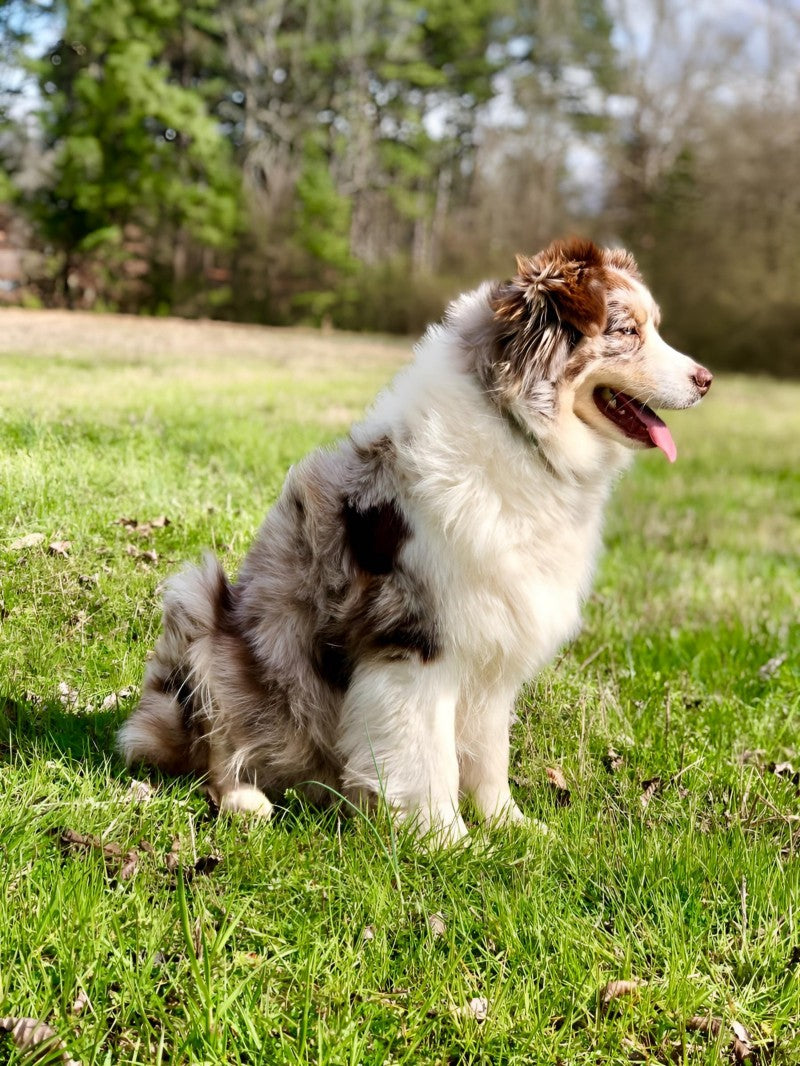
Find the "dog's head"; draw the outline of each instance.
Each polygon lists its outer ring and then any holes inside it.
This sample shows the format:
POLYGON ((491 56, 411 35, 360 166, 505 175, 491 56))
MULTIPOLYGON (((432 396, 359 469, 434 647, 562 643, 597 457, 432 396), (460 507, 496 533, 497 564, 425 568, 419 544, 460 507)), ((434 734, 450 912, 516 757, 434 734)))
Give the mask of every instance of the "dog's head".
POLYGON ((680 409, 695 405, 709 389, 713 376, 704 367, 665 344, 658 332, 660 313, 629 252, 602 249, 587 240, 558 241, 533 257, 518 257, 515 277, 489 290, 492 338, 477 366, 480 378, 495 402, 525 430, 537 438, 554 422, 574 417, 597 436, 632 447, 658 447, 673 461, 677 453, 670 432, 652 408, 680 409))

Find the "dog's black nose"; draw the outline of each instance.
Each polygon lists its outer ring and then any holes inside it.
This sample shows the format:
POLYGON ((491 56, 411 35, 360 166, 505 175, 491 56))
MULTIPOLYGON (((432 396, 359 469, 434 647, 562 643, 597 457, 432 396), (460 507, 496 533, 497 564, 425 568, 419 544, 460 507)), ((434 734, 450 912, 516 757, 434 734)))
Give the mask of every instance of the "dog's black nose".
POLYGON ((709 389, 713 380, 713 376, 708 370, 703 367, 698 367, 692 376, 693 381, 697 387, 701 394, 705 395, 709 389))

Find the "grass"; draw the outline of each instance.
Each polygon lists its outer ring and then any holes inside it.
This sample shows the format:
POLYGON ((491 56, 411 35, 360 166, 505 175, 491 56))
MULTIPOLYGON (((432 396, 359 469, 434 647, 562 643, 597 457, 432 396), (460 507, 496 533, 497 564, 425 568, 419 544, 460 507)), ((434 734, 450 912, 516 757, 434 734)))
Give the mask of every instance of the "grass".
MULTIPOLYGON (((291 463, 313 446, 339 436, 405 355, 396 341, 178 324, 3 312, 0 437, 0 628, 0 1015, 43 1018, 82 1063, 531 1063, 728 1062, 732 1020, 747 1027, 761 1061, 800 1062, 800 826, 797 773, 800 726, 797 551, 800 540, 800 387, 760 380, 720 379, 702 409, 670 420, 682 456, 674 467, 647 453, 619 486, 610 510, 606 551, 579 640, 534 682, 520 703, 513 766, 515 796, 525 811, 551 828, 480 833, 471 848, 431 855, 387 825, 310 809, 293 797, 268 827, 216 820, 190 782, 158 780, 139 802, 113 749, 113 731, 134 704, 145 656, 159 629, 157 582, 210 544, 234 571, 291 463), (58 839, 66 829, 120 848, 122 857, 58 839), (604 1006, 601 989, 620 978, 647 982, 604 1006), (724 1023, 717 1037, 693 1029, 692 1017, 713 1015, 724 1023), (171 520, 142 536, 118 518, 171 520), (562 768, 570 796, 548 785, 546 767, 562 768), (25 549, 10 546, 28 533, 43 533, 42 544, 25 549), (47 552, 55 539, 72 542, 67 556, 47 552), (133 857, 132 876, 122 877, 126 851, 133 857)), ((3 1039, 0 1062, 21 1062, 9 1039, 3 1039)))

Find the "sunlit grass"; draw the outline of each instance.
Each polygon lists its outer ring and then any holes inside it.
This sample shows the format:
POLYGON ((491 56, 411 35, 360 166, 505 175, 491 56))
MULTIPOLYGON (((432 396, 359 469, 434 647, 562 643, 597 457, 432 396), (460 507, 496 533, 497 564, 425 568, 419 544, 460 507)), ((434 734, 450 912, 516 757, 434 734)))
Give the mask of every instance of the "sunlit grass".
MULTIPOLYGON (((730 1033, 711 1038, 685 1029, 693 1014, 739 1021, 778 1063, 800 1062, 800 893, 797 778, 768 768, 800 758, 800 580, 800 387, 764 381, 718 380, 704 407, 670 420, 681 455, 675 467, 648 453, 618 487, 609 515, 606 552, 580 639, 534 683, 519 708, 512 785, 521 807, 552 830, 479 833, 472 848, 431 855, 377 821, 312 810, 290 796, 284 813, 267 827, 216 821, 191 783, 156 781, 152 798, 131 803, 128 775, 112 752, 114 727, 134 703, 145 656, 158 631, 158 581, 211 545, 234 571, 293 460, 342 432, 404 356, 396 342, 250 330, 239 360, 233 337, 214 325, 200 351, 194 325, 187 345, 148 329, 148 349, 134 345, 136 323, 123 326, 117 351, 105 319, 99 343, 87 332, 59 343, 32 315, 31 348, 4 354, 0 374, 0 566, 2 570, 0 689, 6 722, 0 750, 0 1016, 32 1016, 50 1022, 82 1063, 596 1063, 725 1061, 730 1033), (66 828, 137 851, 134 876, 120 880, 121 860, 58 844, 66 828), (209 855, 223 859, 211 872, 182 880, 166 861, 175 841, 183 870, 209 855), (620 977, 648 982, 603 1009, 598 990, 620 977), (566 806, 547 783, 547 766, 561 766, 572 792, 566 806), (116 520, 169 518, 143 538, 116 520), (14 550, 11 543, 30 532, 44 535, 40 546, 14 550), (476 1021, 470 1002, 488 1000, 486 1021, 476 1021), (68 556, 48 554, 53 540, 71 541, 68 556), (645 782, 661 782, 645 806, 645 782), (103 703, 126 689, 118 708, 103 703), (81 990, 90 1003, 74 1013, 81 990)), ((0 1039, 0 1062, 17 1054, 0 1039)))

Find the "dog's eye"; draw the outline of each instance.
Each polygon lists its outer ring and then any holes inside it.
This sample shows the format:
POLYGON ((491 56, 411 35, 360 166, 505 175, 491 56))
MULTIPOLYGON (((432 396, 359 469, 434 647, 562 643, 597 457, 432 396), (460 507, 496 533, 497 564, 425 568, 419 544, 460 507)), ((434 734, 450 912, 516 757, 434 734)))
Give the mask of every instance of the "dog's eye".
POLYGON ((619 334, 628 335, 638 335, 638 329, 635 327, 624 327, 615 330, 614 332, 619 334))

